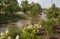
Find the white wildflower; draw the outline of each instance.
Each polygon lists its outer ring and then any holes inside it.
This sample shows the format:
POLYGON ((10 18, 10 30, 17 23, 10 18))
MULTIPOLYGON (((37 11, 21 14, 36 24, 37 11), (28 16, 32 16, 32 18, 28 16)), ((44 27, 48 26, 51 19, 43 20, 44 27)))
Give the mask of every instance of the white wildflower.
POLYGON ((12 39, 10 35, 8 38, 8 39, 12 39))
POLYGON ((25 30, 22 31, 25 32, 25 30))
POLYGON ((37 30, 35 29, 32 31, 35 32, 37 30))
POLYGON ((35 26, 37 25, 36 23, 35 26))
POLYGON ((41 24, 39 27, 41 28, 41 24))
POLYGON ((15 39, 19 39, 19 35, 17 35, 15 39))
POLYGON ((7 34, 9 32, 8 28, 5 33, 7 34))
POLYGON ((30 26, 27 26, 27 28, 30 28, 30 26))
POLYGON ((1 36, 5 35, 3 34, 5 33, 1 33, 1 36))
POLYGON ((39 32, 39 30, 36 31, 39 32))
POLYGON ((37 24, 35 24, 35 26, 40 26, 37 24))

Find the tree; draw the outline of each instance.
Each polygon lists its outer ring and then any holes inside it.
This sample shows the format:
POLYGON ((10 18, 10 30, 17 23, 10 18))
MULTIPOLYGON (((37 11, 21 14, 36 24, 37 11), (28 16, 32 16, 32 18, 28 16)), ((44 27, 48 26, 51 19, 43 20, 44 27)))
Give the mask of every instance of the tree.
POLYGON ((24 15, 17 15, 15 14, 19 10, 20 7, 18 6, 18 3, 17 0, 0 0, 0 24, 6 24, 11 22, 14 22, 14 21, 20 20, 20 19, 25 19, 25 16, 24 15), (2 13, 2 12, 4 12, 2 13), (3 14, 3 13, 5 13, 3 14))
POLYGON ((55 21, 51 19, 46 20, 48 21, 42 21, 42 25, 44 28, 46 33, 49 38, 54 38, 55 32, 55 21))
POLYGON ((54 5, 56 4, 52 4, 52 6, 48 9, 46 15, 47 13, 47 18, 57 18, 59 14, 58 12, 59 12, 58 8, 54 5))
POLYGON ((31 4, 30 13, 31 18, 32 16, 32 21, 34 25, 37 21, 35 20, 39 20, 39 15, 40 15, 42 10, 40 5, 37 3, 33 3, 31 4))
POLYGON ((4 12, 8 13, 12 13, 17 11, 18 9, 18 4, 17 0, 1 0, 1 6, 0 4, 1 10, 2 8, 4 12))
MULTIPOLYGON (((33 21, 31 21, 36 23, 36 20, 40 17, 38 16, 42 13, 39 13, 42 11, 41 6, 37 3, 32 2, 30 5, 27 0, 23 1, 22 1, 21 5, 20 8, 21 6, 21 11, 25 13, 24 14, 28 16, 29 18, 28 19, 31 17, 33 21), (35 20, 35 21, 34 22, 34 20, 35 20)), ((34 24, 34 23, 33 22, 33 24, 34 24)))
POLYGON ((27 11, 29 11, 29 5, 27 0, 23 1, 21 3, 21 10, 26 14, 27 11))
POLYGON ((43 21, 42 24, 42 25, 45 29, 46 32, 50 39, 51 37, 52 39, 55 38, 54 35, 56 33, 53 33, 57 31, 55 31, 56 29, 55 28, 59 25, 57 25, 59 21, 58 20, 59 15, 60 15, 58 7, 55 6, 55 4, 51 4, 53 5, 48 9, 47 9, 46 13, 47 17, 47 21, 43 21))

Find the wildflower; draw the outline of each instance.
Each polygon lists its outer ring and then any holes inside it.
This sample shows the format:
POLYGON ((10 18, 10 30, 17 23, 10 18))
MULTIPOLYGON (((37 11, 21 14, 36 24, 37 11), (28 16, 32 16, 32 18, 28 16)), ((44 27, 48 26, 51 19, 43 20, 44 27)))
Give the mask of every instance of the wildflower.
POLYGON ((36 31, 39 32, 39 30, 36 31))
POLYGON ((37 30, 35 29, 32 31, 35 32, 37 30))
POLYGON ((8 38, 8 39, 12 39, 10 35, 8 38))
POLYGON ((35 26, 40 26, 37 24, 35 24, 35 26))
POLYGON ((7 34, 9 32, 8 28, 5 33, 7 34))
POLYGON ((17 35, 15 39, 19 39, 19 35, 17 35))
POLYGON ((41 28, 41 24, 39 27, 41 28))
POLYGON ((34 25, 37 26, 37 24, 34 25))
POLYGON ((27 28, 30 28, 30 26, 27 26, 27 28))
POLYGON ((25 30, 22 31, 25 32, 25 30))
POLYGON ((1 33, 1 36, 5 35, 3 34, 5 33, 1 33))
POLYGON ((33 27, 31 26, 27 26, 27 29, 31 29, 33 27))
POLYGON ((29 27, 32 28, 32 25, 29 27))

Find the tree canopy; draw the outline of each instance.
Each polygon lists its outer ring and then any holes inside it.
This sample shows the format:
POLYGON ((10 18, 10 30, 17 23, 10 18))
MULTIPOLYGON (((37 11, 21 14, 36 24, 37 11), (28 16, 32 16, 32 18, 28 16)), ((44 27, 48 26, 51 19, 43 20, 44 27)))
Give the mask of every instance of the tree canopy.
POLYGON ((59 11, 58 7, 55 6, 55 4, 51 4, 53 5, 47 10, 47 17, 50 18, 57 18, 59 15, 59 11))

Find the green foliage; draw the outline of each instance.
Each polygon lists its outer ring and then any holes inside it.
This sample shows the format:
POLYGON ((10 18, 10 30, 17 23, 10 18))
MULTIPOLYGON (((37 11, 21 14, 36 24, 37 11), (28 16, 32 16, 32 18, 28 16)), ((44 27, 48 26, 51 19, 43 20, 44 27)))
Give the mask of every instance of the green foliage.
POLYGON ((33 25, 36 24, 37 20, 36 22, 36 18, 38 21, 40 17, 38 16, 40 15, 42 10, 40 5, 37 3, 32 3, 31 6, 30 11, 29 15, 30 13, 30 17, 32 17, 32 23, 33 25))
POLYGON ((11 14, 5 13, 7 14, 0 14, 0 24, 3 24, 16 21, 21 19, 25 19, 27 17, 23 15, 21 15, 11 14))
POLYGON ((12 39, 15 39, 17 35, 19 35, 19 39, 42 39, 39 35, 35 35, 41 32, 39 32, 39 28, 41 27, 36 25, 35 26, 32 25, 33 26, 29 25, 28 27, 25 27, 20 29, 17 26, 10 26, 8 28, 9 31, 6 33, 3 34, 2 36, 0 36, 0 39, 8 39, 8 37, 11 37, 12 39), (29 28, 30 27, 30 28, 29 28), (37 30, 38 30, 38 31, 37 30), (37 32, 37 33, 36 33, 37 32))
POLYGON ((60 14, 57 19, 58 19, 58 23, 60 27, 60 14))
POLYGON ((19 8, 17 0, 0 0, 0 24, 3 24, 15 21, 26 18, 22 15, 18 15, 14 14, 15 12, 19 11, 20 8, 19 8), (3 12, 3 13, 2 14, 2 12, 3 12))
POLYGON ((21 7, 20 5, 21 9, 21 12, 22 10, 29 19, 31 16, 32 20, 32 24, 35 24, 35 20, 36 22, 35 18, 36 20, 39 16, 39 13, 40 15, 42 10, 41 7, 38 3, 33 3, 29 4, 27 0, 21 2, 21 7))
POLYGON ((25 14, 28 10, 29 12, 29 5, 27 0, 26 1, 22 1, 21 4, 21 9, 25 14))
POLYGON ((43 21, 42 24, 43 28, 44 27, 47 34, 49 36, 53 37, 55 32, 55 28, 54 24, 55 26, 54 21, 55 20, 49 19, 47 21, 43 21))
POLYGON ((27 0, 26 1, 22 1, 21 6, 22 11, 25 13, 27 13, 27 12, 32 16, 36 16, 38 13, 39 15, 42 10, 41 7, 38 3, 35 3, 29 4, 27 0), (30 12, 31 13, 28 12, 29 10, 30 12))
POLYGON ((30 12, 31 16, 34 17, 39 14, 40 14, 41 10, 41 8, 39 4, 38 3, 34 3, 31 5, 30 12))
POLYGON ((1 37, 0 35, 0 39, 9 39, 7 38, 15 39, 17 35, 20 35, 21 34, 21 30, 15 26, 9 26, 8 29, 9 31, 6 33, 5 31, 4 33, 1 37))
MULTIPOLYGON (((2 11, 0 12, 1 13, 1 12, 7 13, 6 14, 2 14, 0 18, 1 18, 0 20, 2 21, 0 23, 7 23, 12 21, 15 21, 21 18, 21 19, 29 18, 29 17, 35 18, 35 17, 37 18, 39 13, 40 14, 41 11, 41 6, 38 3, 34 3, 34 4, 29 4, 27 0, 21 2, 21 5, 22 7, 20 7, 18 6, 17 0, 6 0, 5 2, 4 0, 0 1, 2 5, 0 5, 1 9, 0 11, 2 11), (24 15, 20 15, 20 16, 19 15, 15 15, 14 13, 20 10, 25 13, 24 15), (4 4, 3 3, 4 2, 4 4), (4 5, 4 4, 6 4, 4 5), (11 14, 9 15, 9 14, 11 14), (3 2, 2 2, 3 1, 3 2), (13 14, 14 14, 14 15, 13 14), (37 16, 37 17, 36 17, 37 16)), ((33 20, 34 20, 34 19, 33 20)))
POLYGON ((48 9, 46 15, 47 13, 47 18, 57 18, 59 14, 59 9, 54 5, 56 4, 52 4, 52 6, 48 9))
POLYGON ((33 33, 23 32, 21 35, 21 39, 41 39, 41 38, 37 36, 33 33))
POLYGON ((8 37, 7 36, 4 36, 0 37, 0 39, 8 39, 8 37))
POLYGON ((2 6, 1 4, 0 6, 2 10, 0 10, 8 13, 11 13, 17 11, 18 5, 16 4, 18 4, 17 0, 4 0, 6 1, 2 0, 1 1, 2 6))
POLYGON ((21 35, 21 39, 43 39, 41 37, 36 34, 40 34, 39 28, 40 28, 39 24, 38 26, 29 25, 29 26, 26 27, 26 25, 23 29, 21 35))
POLYGON ((12 39, 15 39, 16 36, 21 34, 21 29, 20 29, 16 26, 10 26, 8 27, 9 33, 7 35, 12 37, 12 39))

